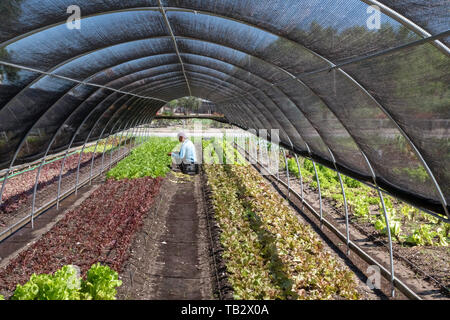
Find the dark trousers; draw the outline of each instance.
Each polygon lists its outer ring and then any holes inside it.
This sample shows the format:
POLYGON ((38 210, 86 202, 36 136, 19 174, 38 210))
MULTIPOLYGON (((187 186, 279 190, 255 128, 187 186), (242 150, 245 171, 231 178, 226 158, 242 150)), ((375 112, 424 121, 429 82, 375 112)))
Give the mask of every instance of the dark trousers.
POLYGON ((195 163, 182 163, 177 167, 179 167, 181 171, 185 174, 192 174, 190 175, 198 174, 199 172, 199 165, 195 163))

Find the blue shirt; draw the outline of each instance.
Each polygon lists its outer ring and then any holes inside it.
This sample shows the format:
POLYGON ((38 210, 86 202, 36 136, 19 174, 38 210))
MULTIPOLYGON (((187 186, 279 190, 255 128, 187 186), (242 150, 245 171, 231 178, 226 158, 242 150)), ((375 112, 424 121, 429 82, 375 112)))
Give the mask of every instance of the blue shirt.
POLYGON ((185 163, 196 163, 196 152, 194 144, 188 139, 186 139, 183 143, 182 145, 179 153, 176 152, 172 153, 173 156, 177 161, 180 164, 182 159, 185 163))

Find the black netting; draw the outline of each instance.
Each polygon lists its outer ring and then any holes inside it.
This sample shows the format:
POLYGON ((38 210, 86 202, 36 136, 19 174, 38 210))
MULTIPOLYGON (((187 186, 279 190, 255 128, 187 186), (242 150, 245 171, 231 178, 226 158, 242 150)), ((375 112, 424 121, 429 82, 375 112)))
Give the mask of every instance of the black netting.
MULTIPOLYGON (((442 163, 450 163, 449 126, 450 128, 450 94, 448 89, 450 61, 436 48, 430 44, 426 44, 396 53, 354 64, 344 69, 355 76, 363 85, 372 89, 374 96, 412 140, 414 144, 419 150, 424 159, 433 172, 444 193, 450 202, 450 171, 442 163)), ((409 166, 404 163, 395 169, 403 175, 410 176, 415 186, 430 183, 424 167, 408 160, 409 166)), ((401 149, 411 151, 405 140, 402 139, 396 142, 401 149)))
POLYGON ((432 34, 436 34, 447 31, 449 26, 449 16, 448 12, 449 0, 420 1, 418 0, 379 0, 379 1, 415 23, 427 31, 432 34))
MULTIPOLYGON (((367 11, 369 5, 359 0, 316 0, 312 1, 282 0, 266 1, 252 0, 238 1, 228 0, 217 2, 207 2, 199 0, 165 0, 166 5, 170 7, 180 7, 194 9, 228 19, 243 21, 250 25, 270 32, 299 43, 331 60, 340 60, 374 51, 378 51, 400 45, 419 38, 415 33, 405 28, 398 22, 385 14, 381 15, 381 28, 370 30, 365 26, 370 15, 367 11)), ((439 30, 446 31, 448 27, 448 16, 445 12, 443 1, 419 1, 415 0, 403 1, 385 1, 388 2, 404 2, 401 6, 405 8, 409 4, 416 2, 416 7, 423 6, 413 12, 417 13, 426 11, 427 15, 419 18, 428 25, 435 24, 440 26, 439 30), (438 23, 427 21, 434 21, 438 17, 438 23), (427 4, 430 2, 435 2, 440 4, 427 4)), ((219 24, 228 24, 225 20, 221 19, 219 24)), ((280 54, 282 51, 267 54, 280 54)), ((203 22, 203 26, 208 26, 207 22, 203 22)))
POLYGON ((223 113, 229 121, 243 128, 278 129, 282 144, 305 155, 309 154, 319 162, 330 165, 332 151, 341 170, 360 179, 370 180, 370 170, 364 155, 373 167, 380 185, 397 195, 435 211, 442 212, 441 196, 432 178, 437 182, 444 198, 450 202, 450 159, 449 128, 450 116, 448 87, 449 51, 445 46, 448 39, 441 39, 444 45, 434 42, 410 46, 399 51, 398 47, 422 39, 429 33, 435 35, 449 30, 448 0, 421 1, 417 0, 380 1, 383 5, 379 28, 371 29, 367 23, 371 14, 368 8, 372 1, 348 0, 272 0, 211 1, 197 0, 162 0, 166 17, 176 37, 172 38, 157 0, 104 1, 70 0, 4 0, 0 5, 0 169, 37 159, 43 156, 105 137, 151 119, 165 103, 176 98, 192 95, 214 102, 214 111, 223 113), (82 11, 81 30, 69 30, 66 25, 69 5, 78 5, 82 11), (329 69, 342 61, 348 62, 341 69, 329 69), (378 55, 384 50, 395 48, 391 53, 378 55))

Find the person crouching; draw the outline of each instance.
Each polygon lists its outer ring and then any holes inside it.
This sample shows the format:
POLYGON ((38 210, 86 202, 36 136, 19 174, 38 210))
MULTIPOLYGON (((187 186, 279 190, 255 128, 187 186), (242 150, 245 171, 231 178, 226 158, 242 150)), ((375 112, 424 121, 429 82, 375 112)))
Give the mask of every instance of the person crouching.
POLYGON ((180 150, 180 152, 174 152, 168 153, 168 156, 171 156, 174 161, 182 172, 186 174, 197 174, 199 170, 196 157, 196 151, 195 146, 190 139, 189 140, 184 132, 180 132, 177 136, 180 143, 182 143, 180 150))

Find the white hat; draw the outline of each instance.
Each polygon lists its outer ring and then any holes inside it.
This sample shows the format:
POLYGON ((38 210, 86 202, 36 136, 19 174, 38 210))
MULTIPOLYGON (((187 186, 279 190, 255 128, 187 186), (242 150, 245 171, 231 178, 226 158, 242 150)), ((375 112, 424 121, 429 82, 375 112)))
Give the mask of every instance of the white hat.
POLYGON ((179 132, 177 136, 179 140, 180 137, 183 137, 185 140, 187 138, 186 134, 184 132, 180 132, 180 134, 179 132))

